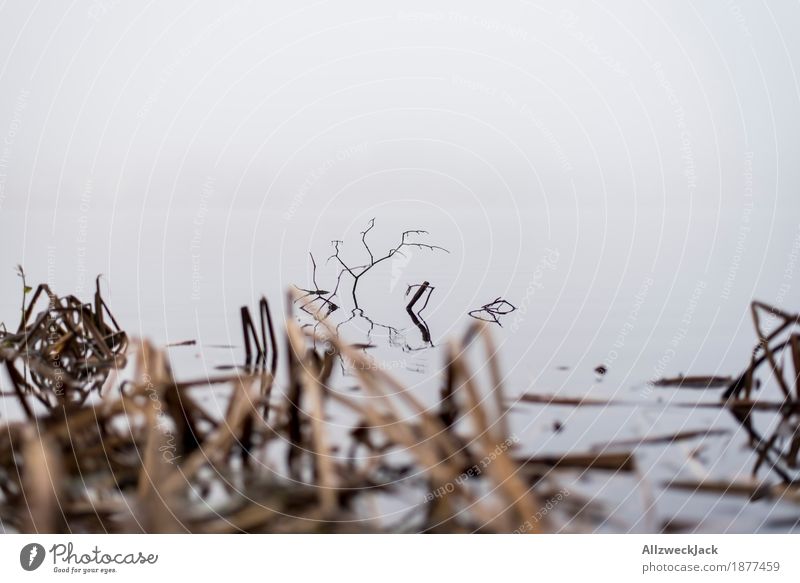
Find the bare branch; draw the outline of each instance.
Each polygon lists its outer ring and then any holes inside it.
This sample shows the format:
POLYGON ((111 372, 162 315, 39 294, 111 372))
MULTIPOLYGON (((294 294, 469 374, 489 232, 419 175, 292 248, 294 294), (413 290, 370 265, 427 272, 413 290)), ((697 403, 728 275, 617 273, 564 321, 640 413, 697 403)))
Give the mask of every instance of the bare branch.
POLYGON ((366 227, 361 233, 361 241, 370 258, 369 263, 365 265, 352 266, 344 262, 341 254, 343 243, 342 239, 330 241, 335 251, 327 260, 335 259, 342 269, 337 276, 337 282, 333 292, 327 297, 333 298, 338 292, 343 274, 347 273, 353 278, 352 295, 355 308, 359 309, 357 294, 358 283, 362 277, 377 265, 397 254, 404 255, 401 250, 406 247, 413 247, 435 251, 450 252, 445 248, 435 245, 408 240, 411 236, 428 235, 427 231, 419 229, 406 230, 401 235, 400 242, 394 247, 389 249, 384 256, 376 258, 366 239, 367 235, 375 228, 375 219, 371 218, 366 227))
POLYGON ((373 254, 366 241, 366 235, 374 228, 375 220, 376 219, 372 218, 369 223, 368 227, 361 233, 361 238, 362 242, 368 253, 370 257, 370 265, 374 265, 374 258, 373 254))

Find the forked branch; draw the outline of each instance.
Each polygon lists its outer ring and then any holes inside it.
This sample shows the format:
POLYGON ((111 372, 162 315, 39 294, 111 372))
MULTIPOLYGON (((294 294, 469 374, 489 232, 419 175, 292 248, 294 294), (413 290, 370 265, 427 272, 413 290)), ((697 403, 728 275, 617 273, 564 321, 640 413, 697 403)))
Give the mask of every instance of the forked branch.
POLYGON ((377 258, 367 240, 368 234, 374 229, 375 219, 371 218, 366 229, 361 232, 361 241, 369 257, 368 263, 361 265, 349 265, 342 256, 342 247, 345 243, 341 240, 333 240, 331 243, 334 249, 334 253, 327 260, 335 260, 342 268, 338 275, 336 289, 327 297, 332 298, 338 291, 339 285, 344 274, 351 276, 353 280, 352 289, 352 297, 355 308, 359 309, 357 293, 358 284, 362 277, 376 266, 397 254, 403 255, 402 250, 406 248, 415 248, 433 251, 442 251, 449 253, 444 247, 414 240, 418 236, 429 235, 427 231, 419 229, 407 230, 402 233, 398 244, 391 248, 383 255, 377 258))

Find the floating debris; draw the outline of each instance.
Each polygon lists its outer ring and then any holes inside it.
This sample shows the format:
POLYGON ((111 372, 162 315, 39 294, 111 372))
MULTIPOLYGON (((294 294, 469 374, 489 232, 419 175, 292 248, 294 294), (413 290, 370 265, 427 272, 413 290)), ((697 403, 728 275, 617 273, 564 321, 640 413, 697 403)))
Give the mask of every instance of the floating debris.
POLYGON ((197 343, 197 341, 193 339, 189 340, 188 340, 177 342, 169 343, 164 346, 168 348, 176 347, 195 346, 197 343))
POLYGON ((717 429, 706 429, 702 430, 679 432, 667 435, 612 441, 596 445, 591 448, 593 450, 603 450, 617 448, 634 448, 646 445, 669 445, 681 441, 689 440, 708 437, 729 435, 731 432, 727 430, 717 429))
POLYGON ((680 376, 669 378, 663 378, 653 382, 654 386, 661 387, 692 389, 705 389, 712 388, 727 387, 735 380, 729 376, 688 376, 678 375, 680 376))
POLYGON ((634 407, 653 408, 726 409, 746 413, 753 411, 787 412, 794 413, 800 412, 800 402, 759 401, 743 399, 714 402, 693 402, 689 401, 669 402, 651 402, 617 399, 603 399, 587 397, 562 397, 558 395, 525 393, 517 397, 516 401, 523 403, 548 405, 582 407, 634 407))
POLYGON ((500 317, 508 314, 514 312, 517 308, 512 304, 506 300, 499 297, 493 301, 484 305, 477 309, 467 312, 470 317, 480 320, 495 323, 501 326, 500 317))
POLYGON ((661 534, 671 534, 692 533, 699 527, 699 522, 695 521, 677 518, 673 518, 663 522, 659 530, 661 534))
POLYGON ((771 499, 781 499, 798 500, 798 492, 796 488, 788 488, 784 485, 771 485, 767 483, 752 481, 736 481, 710 480, 699 481, 685 480, 676 480, 665 483, 663 487, 671 489, 688 490, 693 492, 726 495, 746 496, 752 500, 771 499))
POLYGON ((543 468, 576 469, 604 470, 618 472, 630 472, 635 470, 634 456, 632 452, 625 453, 602 453, 572 454, 541 456, 518 460, 524 468, 537 474, 543 468))

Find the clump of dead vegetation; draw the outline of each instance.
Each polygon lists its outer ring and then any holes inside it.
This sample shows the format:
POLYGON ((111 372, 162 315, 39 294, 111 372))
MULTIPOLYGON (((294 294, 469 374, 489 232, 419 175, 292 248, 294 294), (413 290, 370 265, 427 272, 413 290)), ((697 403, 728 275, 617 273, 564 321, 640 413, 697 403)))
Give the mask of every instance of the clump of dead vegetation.
MULTIPOLYGON (((712 376, 679 377, 657 381, 656 386, 697 389, 724 388, 719 406, 729 411, 747 436, 748 444, 757 455, 751 471, 753 483, 699 482, 693 485, 699 490, 706 491, 762 493, 777 488, 786 498, 800 499, 800 404, 800 315, 788 313, 762 302, 753 301, 750 310, 757 341, 752 351, 749 365, 736 377, 712 376), (778 415, 778 423, 759 423, 758 413, 770 413, 770 422, 778 415), (762 482, 759 476, 763 474, 779 478, 779 484, 770 487, 766 476, 762 482)), ((691 484, 684 482, 671 482, 672 487, 688 488, 691 484)))
MULTIPOLYGON (((518 401, 525 403, 581 407, 644 406, 690 409, 716 409, 729 412, 745 434, 749 448, 755 453, 749 480, 737 478, 733 481, 722 479, 689 480, 677 479, 666 482, 665 487, 688 491, 747 496, 754 500, 765 498, 800 502, 800 314, 793 314, 755 300, 750 309, 757 340, 748 364, 740 374, 735 376, 702 375, 661 378, 652 383, 656 387, 698 391, 722 390, 718 401, 680 399, 663 402, 644 403, 632 400, 610 400, 587 397, 574 398, 539 394, 523 394, 518 401)), ((613 445, 634 446, 671 443, 684 440, 713 438, 729 433, 724 431, 708 429, 700 431, 683 431, 670 435, 650 436, 637 440, 603 444, 596 449, 603 450, 613 445)))
POLYGON ((47 409, 80 406, 92 392, 97 392, 110 372, 124 365, 128 339, 111 314, 101 295, 99 277, 93 303, 85 303, 72 295, 60 298, 44 283, 34 290, 28 287, 23 269, 18 266, 18 272, 23 284, 23 300, 19 325, 15 332, 9 332, 4 324, 0 333, 0 361, 4 365, 14 391, 28 419, 33 419, 32 408, 23 396, 31 396, 47 409))
POLYGON ((800 329, 800 314, 791 314, 761 302, 752 302, 751 314, 758 341, 753 350, 749 365, 728 387, 722 395, 727 403, 753 403, 754 409, 757 402, 764 403, 764 399, 754 400, 755 392, 769 383, 777 386, 781 399, 774 402, 775 409, 781 417, 781 421, 769 436, 756 424, 752 411, 743 406, 731 408, 732 413, 748 435, 751 447, 759 454, 752 470, 754 478, 762 467, 778 475, 784 484, 800 487, 798 476, 800 472, 800 329))
MULTIPOLYGON (((256 320, 246 308, 241 311, 249 366, 218 377, 176 380, 165 352, 142 340, 129 345, 97 289, 93 306, 70 297, 59 299, 45 286, 40 286, 25 304, 19 330, 2 334, 2 357, 14 388, 3 397, 19 404, 25 415, 5 422, 0 433, 0 523, 4 530, 27 532, 512 532, 541 514, 542 501, 558 489, 547 473, 554 460, 521 460, 509 441, 500 371, 491 337, 482 324, 474 324, 462 341, 451 344, 440 406, 429 410, 389 374, 369 364, 369 356, 342 341, 331 326, 322 320, 317 328, 301 328, 289 313, 284 331, 279 332, 264 298, 256 320), (358 383, 369 399, 342 395, 331 384, 334 359, 342 357, 357 364, 358 383), (383 520, 363 511, 383 495, 394 495, 414 496, 405 515, 383 520), (333 405, 352 411, 359 420, 345 436, 334 435, 327 420, 333 405), (490 385, 481 387, 466 361, 466 352, 481 349, 490 367, 490 385), (217 412, 201 397, 210 392, 226 409, 217 412), (54 367, 64 370, 63 393, 56 381, 54 367), (49 296, 50 305, 36 313, 41 294, 49 296)), ((549 529, 553 516, 535 523, 533 532, 549 529)), ((575 496, 561 510, 585 504, 575 496)))

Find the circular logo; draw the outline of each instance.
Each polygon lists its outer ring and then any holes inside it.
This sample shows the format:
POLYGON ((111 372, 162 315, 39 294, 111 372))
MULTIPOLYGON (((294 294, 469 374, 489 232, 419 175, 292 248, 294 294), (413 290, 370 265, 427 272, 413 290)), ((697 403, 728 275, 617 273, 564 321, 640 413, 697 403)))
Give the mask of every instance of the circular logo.
POLYGON ((31 543, 24 546, 20 552, 20 563, 23 569, 27 571, 33 571, 40 567, 45 558, 45 550, 43 546, 37 543, 31 543))

